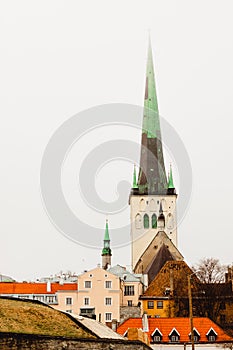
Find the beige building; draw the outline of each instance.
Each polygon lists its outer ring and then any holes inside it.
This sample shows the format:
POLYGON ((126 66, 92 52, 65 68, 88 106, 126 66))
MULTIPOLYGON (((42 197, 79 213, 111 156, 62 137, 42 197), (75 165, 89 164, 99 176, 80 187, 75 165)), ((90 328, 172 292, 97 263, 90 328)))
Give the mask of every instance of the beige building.
POLYGON ((120 321, 120 281, 119 277, 99 267, 98 267, 84 273, 78 277, 78 313, 83 316, 86 316, 94 318, 100 322, 105 323, 110 326, 113 320, 120 321))

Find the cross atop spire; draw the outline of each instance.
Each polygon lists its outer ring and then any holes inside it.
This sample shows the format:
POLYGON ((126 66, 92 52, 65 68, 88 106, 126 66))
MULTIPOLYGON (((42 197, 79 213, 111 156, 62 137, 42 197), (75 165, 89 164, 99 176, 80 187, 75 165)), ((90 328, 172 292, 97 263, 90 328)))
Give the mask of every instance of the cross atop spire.
POLYGON ((142 132, 141 151, 140 168, 138 182, 139 194, 166 194, 167 190, 167 181, 164 163, 163 152, 161 138, 161 134, 159 114, 157 96, 156 92, 154 72, 152 52, 150 39, 149 39, 146 75, 146 81, 144 103, 144 110, 142 132))

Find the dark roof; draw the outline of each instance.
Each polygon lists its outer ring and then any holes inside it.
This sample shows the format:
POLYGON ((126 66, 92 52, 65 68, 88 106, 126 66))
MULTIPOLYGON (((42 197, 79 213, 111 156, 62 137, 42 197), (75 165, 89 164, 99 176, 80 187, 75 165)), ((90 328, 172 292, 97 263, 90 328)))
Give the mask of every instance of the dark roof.
POLYGON ((148 282, 150 283, 156 276, 167 261, 174 261, 175 259, 173 255, 171 253, 168 248, 165 244, 163 244, 154 258, 148 266, 145 271, 146 274, 148 274, 148 282))

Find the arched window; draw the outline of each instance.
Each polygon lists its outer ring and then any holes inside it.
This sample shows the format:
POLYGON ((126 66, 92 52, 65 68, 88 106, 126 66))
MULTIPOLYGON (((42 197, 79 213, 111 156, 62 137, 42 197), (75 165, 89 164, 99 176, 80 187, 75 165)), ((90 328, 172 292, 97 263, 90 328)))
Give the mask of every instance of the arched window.
POLYGON ((137 214, 135 219, 135 223, 136 229, 140 229, 142 226, 142 219, 140 214, 137 214))
POLYGON ((140 202, 140 211, 145 211, 145 208, 146 204, 144 199, 141 199, 140 202))
POLYGON ((150 202, 150 211, 156 211, 156 207, 154 199, 153 198, 150 202))
POLYGON ((157 228, 157 218, 156 214, 153 214, 152 217, 152 227, 153 229, 157 228))
POLYGON ((144 228, 149 228, 149 216, 146 214, 145 213, 143 220, 144 218, 144 228))
POLYGON ((174 222, 174 218, 172 214, 170 212, 167 217, 167 227, 168 229, 173 230, 174 228, 175 223, 174 222))
POLYGON ((165 199, 162 199, 161 202, 163 211, 167 211, 167 203, 165 199))

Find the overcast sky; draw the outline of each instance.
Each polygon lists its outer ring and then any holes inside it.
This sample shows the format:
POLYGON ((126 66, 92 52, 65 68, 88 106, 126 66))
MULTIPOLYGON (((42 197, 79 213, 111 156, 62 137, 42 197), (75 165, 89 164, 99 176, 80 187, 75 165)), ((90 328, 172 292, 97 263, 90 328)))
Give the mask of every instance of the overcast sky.
MULTIPOLYGON (((183 142, 191 160, 193 176, 192 198, 186 216, 178 228, 179 248, 189 265, 204 257, 215 257, 225 264, 233 263, 232 251, 233 235, 232 223, 233 169, 232 161, 233 77, 233 40, 232 1, 195 0, 145 1, 23 1, 0 2, 0 54, 1 136, 1 176, 0 189, 1 212, 0 219, 1 239, 0 272, 20 280, 48 276, 62 270, 81 271, 95 267, 100 261, 100 250, 80 246, 63 235, 54 227, 45 211, 40 192, 40 167, 45 148, 54 132, 66 121, 74 115, 88 108, 108 103, 127 103, 139 106, 143 104, 148 36, 150 27, 160 113, 174 128, 183 142)), ((71 151, 64 166, 64 194, 73 211, 92 226, 104 229, 105 215, 97 212, 92 213, 86 202, 75 204, 78 191, 74 191, 77 167, 85 152, 104 141, 114 139, 116 132, 106 126, 97 136, 88 133, 78 146, 71 151)), ((97 192, 101 195, 101 186, 106 183, 107 189, 103 199, 112 200, 105 195, 116 196, 117 183, 122 179, 132 182, 132 164, 118 161, 108 168, 103 166, 96 179, 97 192)), ((113 263, 130 265, 130 246, 113 250, 113 263)), ((122 217, 109 215, 109 227, 119 226, 129 219, 128 207, 122 217)), ((124 137, 140 141, 140 134, 136 129, 120 132, 124 137)), ((179 189, 179 169, 175 174, 175 182, 179 189)))

